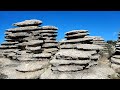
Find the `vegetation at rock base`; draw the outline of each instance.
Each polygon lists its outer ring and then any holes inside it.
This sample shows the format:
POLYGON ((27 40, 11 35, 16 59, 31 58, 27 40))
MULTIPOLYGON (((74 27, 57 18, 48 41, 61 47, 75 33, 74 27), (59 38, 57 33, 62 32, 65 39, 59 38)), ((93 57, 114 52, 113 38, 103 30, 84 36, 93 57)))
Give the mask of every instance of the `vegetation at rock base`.
POLYGON ((110 58, 115 52, 115 46, 117 42, 118 41, 108 40, 106 46, 107 47, 109 56, 107 57, 110 58))

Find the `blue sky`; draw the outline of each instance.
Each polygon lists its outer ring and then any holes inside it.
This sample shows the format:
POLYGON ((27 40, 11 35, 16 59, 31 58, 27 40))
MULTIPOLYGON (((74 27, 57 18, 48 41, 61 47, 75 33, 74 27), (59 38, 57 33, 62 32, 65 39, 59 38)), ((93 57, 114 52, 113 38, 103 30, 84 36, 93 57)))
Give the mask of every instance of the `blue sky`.
POLYGON ((0 11, 0 45, 4 40, 4 33, 6 29, 13 28, 12 24, 18 22, 23 21, 27 19, 38 19, 42 21, 44 21, 43 22, 42 26, 46 25, 50 25, 58 27, 58 34, 57 39, 58 41, 62 39, 64 39, 65 33, 65 32, 77 29, 85 29, 89 30, 90 36, 101 36, 106 40, 117 40, 117 35, 120 30, 120 11, 0 11))

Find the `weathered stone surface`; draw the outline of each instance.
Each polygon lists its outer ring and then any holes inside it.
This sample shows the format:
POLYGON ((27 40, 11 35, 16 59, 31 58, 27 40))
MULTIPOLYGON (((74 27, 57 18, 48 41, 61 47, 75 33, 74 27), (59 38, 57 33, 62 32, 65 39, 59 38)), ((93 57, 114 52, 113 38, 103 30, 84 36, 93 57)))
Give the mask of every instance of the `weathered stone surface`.
POLYGON ((51 54, 49 53, 43 53, 39 54, 34 54, 33 57, 46 58, 52 57, 51 56, 51 54))
POLYGON ((105 64, 101 64, 103 65, 99 65, 88 68, 90 69, 83 70, 76 72, 65 72, 57 73, 59 72, 55 73, 49 68, 40 76, 40 79, 111 79, 107 76, 114 74, 116 72, 114 70, 109 67, 105 64))
POLYGON ((29 26, 33 25, 33 26, 42 24, 42 21, 34 19, 30 19, 32 20, 27 20, 20 22, 15 23, 12 25, 17 26, 29 26))
POLYGON ((116 64, 120 65, 120 59, 119 59, 112 57, 111 58, 111 62, 116 64))
POLYGON ((120 59, 120 55, 114 55, 113 58, 120 59))
POLYGON ((89 31, 87 30, 74 30, 67 32, 64 34, 68 35, 80 33, 87 33, 89 31))
POLYGON ((104 48, 98 45, 93 45, 92 43, 93 39, 92 37, 86 38, 84 37, 89 34, 87 30, 74 30, 66 33, 66 37, 67 39, 59 43, 60 47, 59 45, 60 50, 56 53, 50 62, 51 63, 51 67, 46 71, 42 74, 40 78, 46 78, 50 79, 48 78, 56 79, 54 78, 59 79, 63 78, 62 79, 76 78, 80 78, 81 73, 82 71, 83 73, 85 69, 88 69, 98 64, 97 60, 99 60, 100 56, 98 53, 99 49, 100 50, 104 48), (76 75, 79 75, 80 77, 76 77, 76 75), (73 75, 74 73, 74 77, 73 75), (68 73, 70 74, 67 74, 68 73), (50 75, 47 75, 48 74, 50 75))
POLYGON ((86 50, 100 50, 104 48, 98 45, 85 44, 79 44, 75 47, 77 47, 77 49, 79 49, 83 50, 81 49, 86 50))
POLYGON ((81 42, 88 41, 92 41, 94 39, 90 38, 78 38, 80 39, 75 39, 63 41, 60 43, 70 43, 81 42))
POLYGON ((1 47, 2 53, 3 51, 2 55, 10 59, 11 60, 18 61, 20 65, 19 66, 15 66, 5 67, 2 72, 9 77, 6 78, 11 79, 26 79, 39 78, 40 74, 42 74, 44 70, 48 66, 49 62, 54 54, 58 51, 58 45, 56 39, 57 34, 57 30, 58 28, 54 26, 38 26, 42 24, 42 21, 34 19, 30 19, 32 20, 27 20, 20 22, 12 24, 17 27, 6 30, 5 37, 7 42, 4 42, 1 47))
POLYGON ((10 32, 22 32, 31 31, 40 30, 41 28, 42 27, 34 26, 27 26, 25 27, 19 27, 8 29, 6 29, 10 32))
POLYGON ((52 67, 51 69, 55 71, 68 72, 72 71, 70 72, 74 71, 77 71, 82 70, 84 66, 80 66, 72 65, 66 65, 62 66, 52 67))
POLYGON ((120 53, 119 55, 120 51, 120 46, 119 35, 118 33, 118 38, 115 48, 115 52, 111 58, 110 57, 111 66, 116 72, 116 69, 119 69, 120 65, 120 53))
POLYGON ((92 60, 64 60, 62 59, 60 60, 53 59, 49 62, 53 64, 51 65, 56 65, 56 66, 64 64, 65 65, 66 65, 69 64, 67 65, 72 64, 70 65, 74 64, 79 65, 85 64, 90 62, 92 60))
POLYGON ((37 61, 35 62, 22 62, 16 69, 17 71, 24 72, 32 72, 37 71, 43 69, 47 67, 48 63, 47 61, 37 61))
POLYGON ((26 47, 26 50, 34 51, 41 50, 41 46, 37 47, 26 47))
POLYGON ((46 70, 44 69, 33 72, 27 72, 23 73, 23 72, 16 71, 16 67, 13 67, 9 68, 11 67, 7 67, 3 69, 2 72, 4 75, 7 75, 7 78, 5 79, 38 79, 41 74, 46 70))
POLYGON ((66 36, 64 37, 66 38, 70 38, 79 37, 83 37, 87 35, 89 35, 89 33, 77 33, 79 34, 74 34, 66 36))
POLYGON ((41 46, 43 47, 57 47, 59 45, 56 43, 46 43, 41 46))
POLYGON ((67 56, 74 57, 72 58, 76 57, 75 58, 81 57, 79 58, 88 58, 92 55, 90 53, 81 51, 71 50, 60 50, 60 51, 56 53, 56 55, 67 56))
POLYGON ((42 29, 45 30, 58 30, 58 28, 54 26, 42 26, 42 29))

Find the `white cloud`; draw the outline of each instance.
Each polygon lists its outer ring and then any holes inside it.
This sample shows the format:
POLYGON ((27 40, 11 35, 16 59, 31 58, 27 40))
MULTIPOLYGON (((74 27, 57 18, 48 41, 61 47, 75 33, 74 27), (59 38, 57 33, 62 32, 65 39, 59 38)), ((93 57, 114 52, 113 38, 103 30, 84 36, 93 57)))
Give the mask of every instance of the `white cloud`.
POLYGON ((113 36, 116 36, 118 33, 117 32, 113 32, 113 36))

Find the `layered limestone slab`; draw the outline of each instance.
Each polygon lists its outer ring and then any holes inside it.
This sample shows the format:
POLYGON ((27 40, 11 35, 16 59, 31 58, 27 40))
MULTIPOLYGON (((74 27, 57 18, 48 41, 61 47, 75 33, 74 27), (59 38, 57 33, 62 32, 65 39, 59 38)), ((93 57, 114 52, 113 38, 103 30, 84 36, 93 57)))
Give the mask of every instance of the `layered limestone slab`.
POLYGON ((46 70, 44 69, 33 72, 27 72, 23 73, 23 72, 16 71, 16 67, 10 67, 12 68, 8 67, 5 67, 2 71, 1 73, 5 74, 6 76, 7 74, 7 78, 5 79, 38 79, 41 74, 44 74, 42 73, 46 70))
POLYGON ((78 48, 76 49, 80 49, 83 50, 81 49, 86 50, 100 50, 104 48, 98 45, 85 44, 79 44, 75 46, 78 48))
POLYGON ((62 60, 53 59, 49 62, 53 64, 51 65, 59 66, 57 65, 62 65, 65 64, 63 65, 75 64, 79 65, 88 63, 92 60, 66 60, 60 59, 62 60))
POLYGON ((120 65, 120 59, 119 59, 112 57, 111 60, 111 62, 116 64, 120 65))
POLYGON ((58 28, 54 26, 42 26, 41 28, 44 30, 58 30, 58 28))
POLYGON ((32 20, 27 20, 20 22, 15 23, 12 25, 17 26, 29 26, 34 25, 38 25, 42 24, 42 21, 40 20, 34 19, 30 19, 32 20))
POLYGON ((113 58, 120 59, 120 55, 114 55, 113 58))
POLYGON ((63 43, 71 43, 80 42, 78 43, 82 42, 87 41, 92 41, 94 39, 90 38, 79 38, 77 39, 67 40, 60 42, 63 43))
POLYGON ((47 67, 48 63, 47 61, 35 61, 33 62, 22 62, 16 69, 17 71, 24 72, 31 72, 35 71, 40 70, 47 67))
POLYGON ((7 29, 7 31, 12 32, 21 32, 32 31, 41 30, 41 27, 35 26, 28 26, 24 27, 19 27, 7 29))
POLYGON ((0 45, 14 45, 20 43, 18 42, 4 42, 0 45))
POLYGON ((75 71, 82 70, 84 66, 79 66, 71 65, 67 66, 69 65, 66 65, 62 66, 52 67, 51 69, 55 71, 67 72, 71 71, 69 72, 75 71))
POLYGON ((64 37, 66 38, 70 38, 79 37, 83 37, 89 35, 89 33, 76 33, 78 34, 74 34, 66 36, 64 37))
POLYGON ((52 57, 51 56, 51 54, 49 53, 43 53, 39 54, 34 54, 33 57, 46 58, 52 57))
POLYGON ((26 47, 26 50, 34 51, 41 50, 41 46, 37 46, 39 47, 26 47))
POLYGON ((56 43, 46 43, 41 46, 43 47, 55 47, 56 46, 57 48, 58 44, 56 43))
POLYGON ((90 53, 82 51, 72 50, 61 50, 55 54, 58 55, 62 55, 60 56, 64 55, 62 56, 68 56, 78 58, 78 57, 83 58, 88 58, 92 55, 90 53))
POLYGON ((89 31, 87 30, 74 30, 67 32, 64 34, 68 35, 80 33, 87 33, 89 31))

